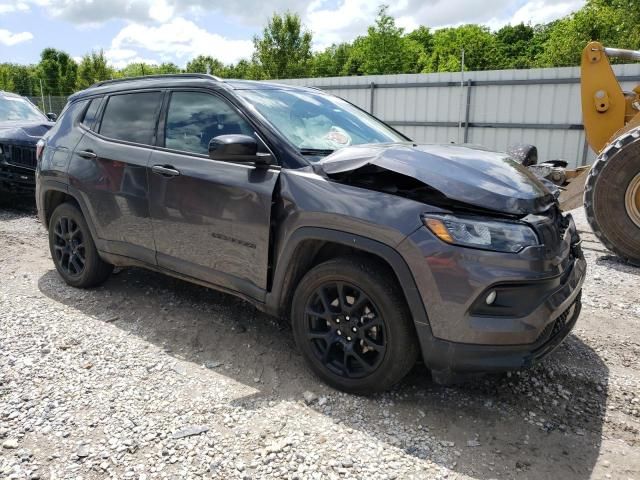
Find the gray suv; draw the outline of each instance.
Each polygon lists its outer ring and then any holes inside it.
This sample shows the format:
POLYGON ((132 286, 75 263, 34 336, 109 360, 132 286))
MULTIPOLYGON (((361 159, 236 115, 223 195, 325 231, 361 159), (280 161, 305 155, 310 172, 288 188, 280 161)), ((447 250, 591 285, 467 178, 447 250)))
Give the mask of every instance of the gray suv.
POLYGON ((553 350, 567 336, 577 320, 586 265, 572 218, 560 212, 555 196, 528 171, 507 155, 459 145, 420 145, 346 101, 314 89, 247 81, 224 81, 206 74, 145 77, 102 82, 72 96, 59 121, 43 140, 37 173, 37 202, 40 219, 48 229, 51 254, 58 272, 68 284, 83 288, 99 285, 107 279, 114 266, 141 266, 239 296, 265 312, 290 318, 297 346, 313 371, 330 385, 349 392, 366 393, 387 389, 402 379, 420 357, 438 382, 450 382, 467 373, 509 370, 529 366, 553 350))

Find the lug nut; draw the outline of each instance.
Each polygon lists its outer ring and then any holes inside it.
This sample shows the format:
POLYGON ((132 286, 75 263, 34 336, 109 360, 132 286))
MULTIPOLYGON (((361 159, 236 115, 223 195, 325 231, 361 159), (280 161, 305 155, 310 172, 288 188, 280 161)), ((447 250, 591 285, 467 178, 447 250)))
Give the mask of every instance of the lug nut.
POLYGON ((349 321, 350 319, 350 317, 348 316, 346 316, 346 320, 349 321))
POLYGON ((347 338, 347 341, 351 341, 352 339, 349 335, 347 338))
POLYGON ((339 330, 336 331, 337 335, 341 336, 342 334, 343 333, 339 330))
POLYGON ((357 328, 355 327, 353 327, 352 330, 354 333, 357 332, 357 328))
POLYGON ((340 323, 340 319, 338 318, 336 318, 336 323, 340 323))

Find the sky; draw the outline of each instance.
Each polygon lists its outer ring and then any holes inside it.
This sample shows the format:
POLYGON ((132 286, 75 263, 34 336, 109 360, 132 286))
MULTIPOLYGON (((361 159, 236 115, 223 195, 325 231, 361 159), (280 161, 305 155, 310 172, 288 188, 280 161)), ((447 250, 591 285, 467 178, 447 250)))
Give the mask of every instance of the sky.
POLYGON ((581 0, 397 0, 393 2, 362 0, 76 0, 0 0, 0 62, 37 63, 41 49, 48 47, 64 50, 77 59, 86 53, 103 49, 111 65, 118 68, 134 62, 160 63, 172 62, 182 67, 192 58, 200 54, 210 55, 228 63, 252 56, 252 37, 260 32, 273 12, 291 11, 299 14, 314 38, 313 49, 320 50, 335 42, 349 41, 366 32, 367 27, 373 23, 379 3, 393 3, 389 10, 399 25, 410 31, 421 25, 436 28, 471 23, 484 24, 494 30, 506 24, 525 23, 546 23, 578 9, 586 2, 581 0))

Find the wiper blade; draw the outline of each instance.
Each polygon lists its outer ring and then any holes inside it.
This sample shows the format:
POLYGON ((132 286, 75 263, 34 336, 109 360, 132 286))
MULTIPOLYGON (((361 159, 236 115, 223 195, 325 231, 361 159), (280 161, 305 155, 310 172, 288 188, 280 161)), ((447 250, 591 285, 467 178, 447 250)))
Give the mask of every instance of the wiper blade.
POLYGON ((327 149, 321 149, 305 148, 301 148, 300 151, 302 155, 317 156, 324 156, 332 154, 335 150, 327 149))

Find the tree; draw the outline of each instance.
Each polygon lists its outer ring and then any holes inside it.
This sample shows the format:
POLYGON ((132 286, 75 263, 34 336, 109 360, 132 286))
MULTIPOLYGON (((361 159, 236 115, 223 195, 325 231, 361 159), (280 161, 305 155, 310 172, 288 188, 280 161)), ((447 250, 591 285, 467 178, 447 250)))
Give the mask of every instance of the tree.
POLYGON ((151 74, 175 74, 182 73, 182 70, 175 64, 171 62, 164 62, 157 66, 153 66, 151 70, 151 74))
POLYGON ((346 74, 345 69, 353 47, 348 43, 341 43, 332 45, 321 52, 314 54, 312 61, 311 75, 315 77, 321 77, 338 76, 346 74))
POLYGON ((30 96, 40 95, 39 82, 37 78, 36 67, 32 65, 21 65, 9 63, 0 64, 0 90, 15 92, 21 95, 30 96))
POLYGON ((383 5, 379 9, 375 24, 369 27, 366 36, 362 37, 358 43, 354 42, 353 57, 360 65, 360 73, 369 75, 376 74, 413 73, 417 71, 420 56, 425 50, 419 41, 404 35, 404 29, 395 25, 395 20, 387 12, 389 6, 383 5))
POLYGON ((420 26, 406 35, 406 39, 407 38, 414 41, 421 45, 425 53, 429 53, 433 47, 433 34, 428 27, 420 26))
POLYGON ((43 82, 44 94, 66 96, 76 91, 77 65, 70 55, 65 52, 50 48, 45 48, 41 53, 41 59, 38 65, 38 73, 43 82))
POLYGON ((303 27, 300 17, 296 14, 287 12, 282 15, 274 14, 263 31, 262 36, 255 36, 253 40, 254 44, 254 61, 259 64, 267 78, 279 79, 284 78, 296 78, 306 76, 310 73, 311 48, 312 36, 310 32, 303 27))
POLYGON ((498 68, 511 69, 518 69, 531 68, 535 62, 535 58, 538 53, 536 50, 536 46, 533 41, 536 32, 532 26, 521 23, 517 25, 507 25, 498 30, 495 34, 496 44, 496 64, 498 68))
POLYGON ((3 63, 5 64, 0 64, 0 90, 7 91, 14 91, 15 89, 14 77, 13 72, 12 65, 7 63, 3 63))
POLYGON ((253 80, 260 80, 265 78, 265 74, 258 62, 241 59, 236 65, 229 65, 226 67, 222 76, 224 78, 246 79, 253 80))
POLYGON ((84 55, 78 68, 77 83, 78 88, 83 89, 88 87, 99 81, 106 80, 114 76, 114 72, 109 66, 103 50, 84 55))
POLYGON ((222 76, 225 70, 224 64, 220 61, 210 56, 200 55, 187 63, 185 71, 192 73, 208 73, 215 75, 222 76))
POLYGON ((640 6, 638 0, 591 0, 583 8, 568 16, 555 22, 550 28, 547 39, 537 60, 537 65, 543 67, 566 66, 579 65, 582 50, 589 41, 597 40, 606 45, 621 48, 637 49, 640 45, 640 6))
POLYGON ((465 52, 465 70, 483 70, 499 68, 496 44, 496 40, 487 27, 471 24, 452 28, 445 28, 435 31, 433 38, 433 49, 428 57, 424 72, 434 72, 461 71, 461 55, 463 48, 465 52))

